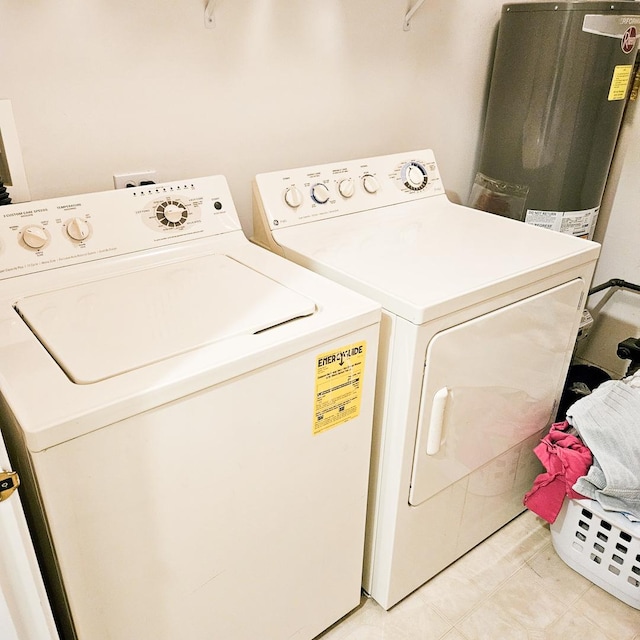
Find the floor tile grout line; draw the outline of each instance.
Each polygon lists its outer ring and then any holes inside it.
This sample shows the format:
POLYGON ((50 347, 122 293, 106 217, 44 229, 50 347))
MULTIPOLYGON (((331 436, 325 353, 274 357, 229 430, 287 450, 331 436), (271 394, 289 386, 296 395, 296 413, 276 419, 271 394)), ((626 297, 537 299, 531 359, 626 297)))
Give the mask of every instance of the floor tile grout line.
MULTIPOLYGON (((496 593, 503 587, 506 582, 512 578, 522 569, 527 566, 527 561, 523 559, 514 564, 514 569, 491 590, 483 594, 479 602, 461 617, 457 620, 452 620, 434 604, 425 603, 430 606, 440 615, 455 628, 458 623, 464 620, 484 604, 496 593)), ((497 535, 499 537, 500 533, 505 532, 505 528, 515 521, 514 519, 504 527, 484 541, 485 543, 492 537, 497 535)), ((452 567, 453 563, 445 568, 441 573, 452 567)), ((503 559, 508 558, 505 555, 503 559)), ((458 560, 462 560, 464 556, 458 560)))
MULTIPOLYGON (((480 601, 459 619, 453 623, 455 630, 460 633, 467 639, 467 636, 458 625, 462 623, 479 610, 483 608, 492 597, 510 580, 522 569, 527 568, 533 571, 528 561, 538 555, 548 545, 549 541, 542 543, 540 548, 533 552, 527 558, 519 557, 518 561, 514 564, 515 568, 491 590, 482 596, 480 601)), ((494 534, 494 542, 499 538, 501 533, 506 533, 505 529, 516 520, 514 519, 504 527, 494 534)), ((528 635, 530 630, 525 627, 514 617, 514 622, 528 635)), ((437 609, 434 604, 434 608, 449 621, 450 619, 437 609)), ((562 616, 562 614, 552 621, 555 622, 562 616)), ((542 584, 542 578, 535 572, 542 584)), ((505 560, 508 557, 504 556, 505 560)))
MULTIPOLYGON (((466 638, 468 637, 458 626, 470 617, 476 612, 484 607, 491 598, 512 578, 525 567, 520 566, 501 582, 492 590, 485 595, 476 606, 475 606, 456 623, 454 624, 454 628, 466 638)), ((513 621, 522 629, 524 633, 528 634, 529 630, 519 623, 517 619, 513 616, 513 621)), ((470 640, 475 640, 471 638, 470 640)))
MULTIPOLYGON (((567 608, 574 607, 575 605, 587 592, 591 588, 592 584, 588 579, 577 572, 567 565, 565 564, 566 567, 577 576, 580 576, 587 584, 587 585, 583 592, 575 595, 567 602, 567 608)), ((532 565, 531 562, 541 554, 548 548, 552 551, 559 560, 563 560, 557 554, 551 540, 533 556, 527 561, 527 564, 531 570, 543 580, 545 578, 539 574, 532 565)))

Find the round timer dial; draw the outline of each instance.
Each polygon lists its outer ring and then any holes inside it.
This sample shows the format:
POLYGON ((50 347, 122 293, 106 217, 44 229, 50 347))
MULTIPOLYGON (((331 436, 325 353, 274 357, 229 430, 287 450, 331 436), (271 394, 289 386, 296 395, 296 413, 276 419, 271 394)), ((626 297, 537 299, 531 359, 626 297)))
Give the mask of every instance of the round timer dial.
POLYGON ((413 191, 419 191, 423 189, 427 186, 428 180, 426 169, 420 162, 412 161, 407 163, 402 167, 401 174, 401 179, 404 186, 413 191))
POLYGON ((170 199, 162 202, 155 207, 155 214, 158 221, 167 228, 174 228, 183 226, 186 222, 189 214, 186 206, 179 200, 170 199))

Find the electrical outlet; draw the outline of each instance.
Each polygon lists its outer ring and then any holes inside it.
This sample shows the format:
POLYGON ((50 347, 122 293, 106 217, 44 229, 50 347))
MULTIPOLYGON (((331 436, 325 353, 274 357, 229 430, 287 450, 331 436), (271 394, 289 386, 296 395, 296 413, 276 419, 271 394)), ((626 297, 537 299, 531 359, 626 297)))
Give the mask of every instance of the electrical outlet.
POLYGON ((137 187, 146 184, 151 184, 157 182, 156 170, 148 170, 139 172, 131 173, 113 174, 114 186, 117 189, 131 187, 137 187))

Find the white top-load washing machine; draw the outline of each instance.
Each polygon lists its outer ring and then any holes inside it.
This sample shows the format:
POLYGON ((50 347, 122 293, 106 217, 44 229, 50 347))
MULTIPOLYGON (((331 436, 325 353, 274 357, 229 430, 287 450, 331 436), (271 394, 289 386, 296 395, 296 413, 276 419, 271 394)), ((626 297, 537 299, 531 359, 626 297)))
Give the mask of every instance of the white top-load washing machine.
POLYGON ((254 185, 254 240, 277 253, 383 303, 383 310, 374 429, 374 443, 364 589, 387 609, 523 510, 522 498, 540 468, 531 450, 554 417, 599 249, 599 245, 451 203, 447 198, 432 151, 420 151, 257 175, 254 185))
POLYGON ((219 176, 7 206, 0 209, 0 420, 12 461, 22 477, 21 490, 62 637, 85 640, 310 639, 359 604, 363 551, 380 305, 249 243, 243 233, 225 180, 219 176))

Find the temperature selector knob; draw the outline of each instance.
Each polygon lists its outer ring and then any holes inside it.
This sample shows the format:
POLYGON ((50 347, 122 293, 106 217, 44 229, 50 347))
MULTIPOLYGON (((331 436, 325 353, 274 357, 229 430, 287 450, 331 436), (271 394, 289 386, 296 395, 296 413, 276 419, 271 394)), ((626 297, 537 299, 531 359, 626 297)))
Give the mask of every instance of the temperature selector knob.
POLYGON ((414 191, 419 191, 426 187, 428 180, 426 169, 422 164, 414 161, 405 164, 402 169, 402 181, 405 187, 414 191))
POLYGON ((354 195, 355 191, 355 186, 354 182, 352 178, 347 178, 340 181, 338 185, 338 190, 341 196, 345 198, 350 198, 354 195))
POLYGON ((330 193, 326 185, 321 183, 316 183, 311 188, 311 196, 314 201, 319 204, 325 204, 330 198, 330 193))
POLYGON ((89 223, 85 220, 79 217, 75 217, 66 222, 66 232, 69 238, 72 240, 80 242, 85 240, 90 234, 91 229, 89 223))
POLYGON ((302 203, 303 199, 302 194, 298 188, 294 186, 290 186, 292 187, 287 188, 284 194, 284 199, 286 204, 290 207, 295 209, 299 207, 302 203))
POLYGON ((365 174, 362 179, 362 184, 365 191, 371 194, 375 194, 379 189, 379 184, 377 180, 373 175, 369 174, 365 174))
POLYGON ((37 226, 30 226, 25 228, 22 235, 22 240, 27 247, 37 250, 43 248, 49 240, 49 234, 43 227, 37 226))

